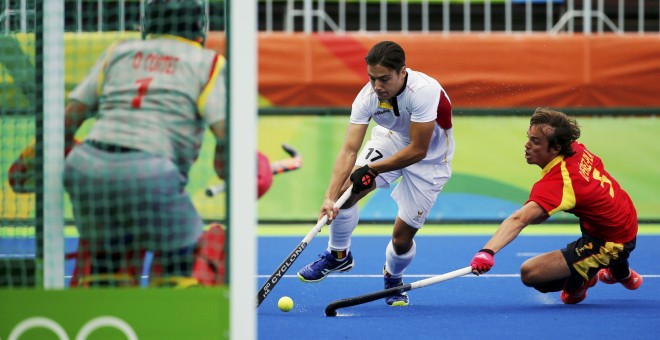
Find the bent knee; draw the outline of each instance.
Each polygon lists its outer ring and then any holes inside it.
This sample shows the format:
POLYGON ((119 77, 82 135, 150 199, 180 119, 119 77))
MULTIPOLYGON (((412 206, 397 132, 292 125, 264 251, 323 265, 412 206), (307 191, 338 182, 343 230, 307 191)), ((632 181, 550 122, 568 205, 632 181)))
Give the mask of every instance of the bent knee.
POLYGON ((530 265, 528 262, 524 262, 520 269, 521 275, 521 280, 523 284, 529 287, 533 288, 542 293, 546 293, 560 291, 563 287, 565 283, 565 279, 550 279, 544 276, 542 269, 537 266, 530 265))
POLYGON ((402 255, 406 253, 411 249, 412 245, 412 243, 405 242, 403 241, 399 241, 393 238, 392 242, 393 248, 396 254, 398 255, 402 255))
POLYGON ((413 244, 413 240, 411 239, 406 238, 402 237, 393 237, 391 241, 394 250, 397 255, 402 255, 408 253, 412 248, 413 244))
POLYGON ((525 261, 521 266, 520 270, 520 274, 521 280, 523 284, 529 287, 533 287, 540 282, 540 274, 538 268, 534 266, 530 265, 528 261, 525 261))

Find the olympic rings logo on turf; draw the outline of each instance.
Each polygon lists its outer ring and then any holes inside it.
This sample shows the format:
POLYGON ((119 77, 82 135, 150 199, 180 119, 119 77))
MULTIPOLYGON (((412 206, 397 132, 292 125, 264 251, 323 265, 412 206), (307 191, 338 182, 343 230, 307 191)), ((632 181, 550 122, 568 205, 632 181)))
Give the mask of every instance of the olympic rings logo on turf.
MULTIPOLYGON (((125 321, 119 318, 112 316, 99 316, 90 320, 82 326, 74 340, 84 340, 99 328, 108 327, 112 327, 119 330, 126 336, 128 340, 138 340, 137 335, 133 328, 125 321)), ((70 339, 64 328, 58 322, 46 317, 31 317, 22 321, 12 329, 7 340, 19 340, 21 335, 23 335, 26 331, 37 328, 45 328, 53 332, 61 340, 68 340, 70 339)))

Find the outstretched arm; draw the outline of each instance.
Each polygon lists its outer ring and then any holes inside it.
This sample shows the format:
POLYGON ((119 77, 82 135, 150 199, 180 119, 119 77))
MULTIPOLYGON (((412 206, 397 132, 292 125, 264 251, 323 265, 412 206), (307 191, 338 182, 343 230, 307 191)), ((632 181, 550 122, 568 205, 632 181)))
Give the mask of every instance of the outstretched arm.
POLYGON ((484 247, 492 250, 496 253, 507 245, 516 238, 523 229, 534 221, 542 216, 546 215, 545 211, 538 203, 531 201, 526 204, 520 209, 511 214, 508 218, 504 220, 491 238, 484 247))
POLYGON ((503 221, 490 239, 485 245, 474 257, 471 263, 474 274, 478 275, 486 272, 490 270, 494 264, 494 260, 493 256, 517 237, 524 228, 533 222, 547 217, 545 210, 536 202, 530 201, 503 221))

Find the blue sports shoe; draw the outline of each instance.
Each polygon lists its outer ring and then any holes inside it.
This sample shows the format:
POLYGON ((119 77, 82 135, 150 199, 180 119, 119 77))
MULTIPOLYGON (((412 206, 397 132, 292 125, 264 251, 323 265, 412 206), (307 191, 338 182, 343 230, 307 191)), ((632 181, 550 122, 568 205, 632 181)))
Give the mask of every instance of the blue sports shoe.
MULTIPOLYGON (((409 306, 409 298, 405 292, 401 293, 397 293, 386 298, 386 303, 391 306, 409 306)), ((403 278, 391 278, 389 274, 384 269, 384 288, 388 289, 404 285, 403 278)))
POLYGON ((341 261, 337 260, 334 256, 325 250, 324 254, 320 255, 320 258, 314 262, 309 264, 300 270, 297 275, 300 280, 308 283, 317 282, 322 280, 331 273, 336 271, 343 272, 349 272, 354 266, 354 261, 351 252, 348 252, 345 260, 341 261))

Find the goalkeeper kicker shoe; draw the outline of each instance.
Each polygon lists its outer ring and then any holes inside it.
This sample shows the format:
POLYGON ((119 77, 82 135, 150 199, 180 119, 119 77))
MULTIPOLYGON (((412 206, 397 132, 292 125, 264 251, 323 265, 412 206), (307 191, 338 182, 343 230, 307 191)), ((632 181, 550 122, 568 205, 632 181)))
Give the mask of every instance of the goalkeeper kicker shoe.
MULTIPOLYGON (((393 295, 386 297, 386 304, 392 306, 409 306, 409 298, 405 292, 400 292, 402 293, 397 293, 393 295)), ((384 269, 384 288, 388 289, 404 285, 403 278, 391 278, 389 274, 384 269)))
POLYGON ((612 274, 608 268, 603 268, 598 273, 599 282, 600 281, 606 284, 613 284, 618 282, 622 284, 626 288, 630 290, 635 290, 640 287, 643 281, 642 276, 641 276, 633 270, 629 269, 630 273, 627 279, 620 280, 616 279, 612 274))
POLYGON ((576 304, 584 300, 587 296, 587 290, 595 285, 598 281, 598 276, 596 275, 591 279, 584 282, 582 286, 574 290, 562 290, 560 297, 564 304, 576 304))
POLYGON ((354 262, 352 254, 349 252, 344 260, 337 260, 332 254, 325 250, 324 254, 321 254, 319 259, 314 262, 309 264, 301 269, 297 274, 298 277, 301 281, 309 283, 321 281, 331 273, 336 271, 343 272, 349 272, 354 266, 354 262))

